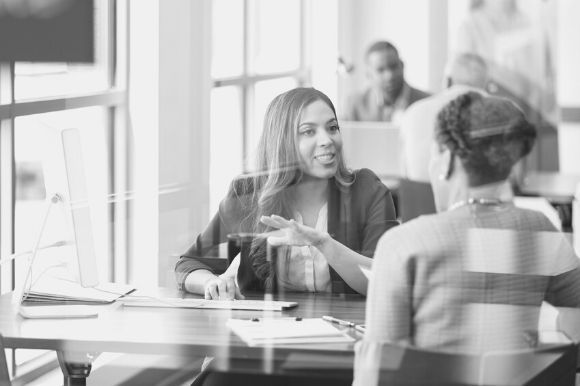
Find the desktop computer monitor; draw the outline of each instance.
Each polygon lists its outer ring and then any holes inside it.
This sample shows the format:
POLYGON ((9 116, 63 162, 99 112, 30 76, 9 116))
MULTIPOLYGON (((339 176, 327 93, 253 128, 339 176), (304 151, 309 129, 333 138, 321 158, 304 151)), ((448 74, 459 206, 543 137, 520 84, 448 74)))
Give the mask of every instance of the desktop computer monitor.
POLYGON ((48 200, 39 233, 34 244, 32 255, 26 268, 26 275, 21 285, 17 286, 13 294, 13 302, 19 304, 19 314, 26 318, 83 317, 97 316, 95 309, 73 308, 80 304, 100 304, 109 303, 134 290, 131 286, 122 284, 99 282, 98 271, 87 186, 80 133, 77 129, 57 130, 46 146, 46 156, 43 163, 44 177, 48 200), (44 262, 49 264, 45 270, 35 269, 36 278, 33 277, 33 265, 41 260, 37 255, 39 251, 68 243, 69 249, 59 248, 60 264, 55 265, 53 260, 44 262), (52 232, 51 241, 44 238, 44 232, 48 229, 54 231, 48 224, 60 232, 52 232), (54 269, 60 266, 64 268, 59 274, 46 275, 47 269, 54 269), (56 235, 59 241, 51 243, 56 235), (55 308, 50 306, 60 304, 55 308), (50 307, 35 307, 39 305, 50 307), (22 305, 25 301, 30 304, 22 305))
POLYGON ((347 166, 353 169, 367 168, 370 169, 382 178, 397 178, 402 175, 401 154, 401 141, 399 135, 399 127, 389 122, 345 121, 340 121, 340 128, 343 140, 343 152, 347 166))
POLYGON ((49 199, 57 197, 56 201, 61 201, 56 205, 61 207, 65 218, 65 225, 64 234, 68 241, 72 241, 73 257, 74 264, 78 270, 79 283, 84 287, 95 287, 99 282, 97 262, 93 237, 90 209, 88 199, 86 179, 82 149, 79 130, 75 129, 66 129, 55 132, 52 143, 47 148, 46 156, 43 163, 44 177, 47 195, 49 199))

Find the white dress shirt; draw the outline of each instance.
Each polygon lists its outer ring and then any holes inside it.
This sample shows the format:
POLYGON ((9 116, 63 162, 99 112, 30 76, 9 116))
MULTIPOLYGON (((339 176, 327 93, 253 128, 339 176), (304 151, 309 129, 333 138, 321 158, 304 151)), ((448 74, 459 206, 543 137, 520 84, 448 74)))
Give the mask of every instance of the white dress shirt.
MULTIPOLYGON (((317 248, 309 246, 292 246, 289 254, 279 254, 277 263, 278 271, 278 282, 279 288, 292 291, 311 292, 331 292, 331 281, 328 263, 323 255, 317 248)), ((316 231, 327 232, 327 218, 328 220, 327 203, 320 209, 315 227, 316 231)), ((232 262, 226 272, 220 276, 237 278, 237 273, 240 263, 240 257, 238 254, 232 262)), ((303 225, 303 220, 300 213, 295 213, 295 220, 303 225)))
MULTIPOLYGON (((317 248, 308 246, 304 246, 300 247, 294 246, 288 254, 279 254, 277 263, 278 267, 278 283, 281 288, 292 291, 315 292, 331 292, 331 282, 328 264, 325 258, 317 248)), ((315 227, 316 231, 327 232, 327 203, 319 211, 318 218, 315 227)), ((295 220, 303 225, 303 220, 300 213, 295 213, 295 220)))

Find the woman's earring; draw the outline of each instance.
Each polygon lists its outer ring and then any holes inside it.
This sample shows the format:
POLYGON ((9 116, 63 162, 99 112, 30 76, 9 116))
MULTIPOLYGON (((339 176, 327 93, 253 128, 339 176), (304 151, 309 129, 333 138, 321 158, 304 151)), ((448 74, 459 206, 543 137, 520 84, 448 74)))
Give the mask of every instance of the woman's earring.
POLYGON ((445 172, 441 172, 438 177, 441 182, 450 178, 453 172, 454 166, 454 161, 455 157, 454 153, 450 153, 449 163, 447 169, 445 172))

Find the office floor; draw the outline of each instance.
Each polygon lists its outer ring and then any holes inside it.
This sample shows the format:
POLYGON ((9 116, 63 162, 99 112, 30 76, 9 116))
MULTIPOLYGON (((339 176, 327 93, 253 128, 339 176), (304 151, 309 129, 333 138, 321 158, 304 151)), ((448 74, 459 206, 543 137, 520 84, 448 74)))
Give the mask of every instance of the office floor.
MULTIPOLYGON (((63 384, 62 372, 58 368, 33 382, 28 383, 28 386, 38 386, 59 385, 63 384)), ((105 383, 98 383, 102 386, 111 385, 128 385, 139 384, 128 381, 131 377, 126 375, 120 378, 116 377, 120 374, 111 374, 105 383)), ((101 369, 103 365, 111 362, 111 361, 119 356, 119 354, 103 354, 109 359, 103 363, 95 363, 95 372, 98 365, 101 369)), ((186 386, 191 385, 192 380, 185 381, 173 385, 186 386)), ((576 374, 576 386, 580 386, 580 374, 576 374)), ((97 383, 93 382, 90 378, 86 385, 97 385, 97 383)), ((102 376, 99 381, 105 380, 102 376)), ((157 385, 161 385, 158 382, 157 385)))

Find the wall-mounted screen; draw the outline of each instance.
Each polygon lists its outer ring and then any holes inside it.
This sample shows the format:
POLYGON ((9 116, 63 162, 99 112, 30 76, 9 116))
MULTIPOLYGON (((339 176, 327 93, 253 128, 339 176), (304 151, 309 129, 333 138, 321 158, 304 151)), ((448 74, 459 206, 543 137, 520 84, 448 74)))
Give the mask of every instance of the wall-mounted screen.
POLYGON ((94 62, 94 5, 92 0, 0 0, 0 61, 31 61, 54 62, 94 62))

